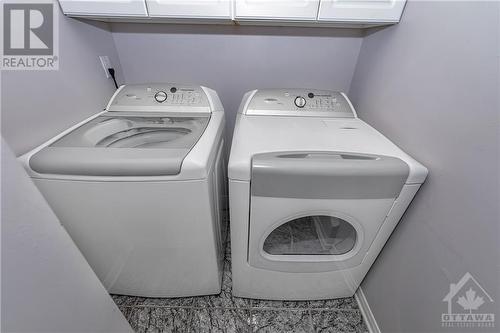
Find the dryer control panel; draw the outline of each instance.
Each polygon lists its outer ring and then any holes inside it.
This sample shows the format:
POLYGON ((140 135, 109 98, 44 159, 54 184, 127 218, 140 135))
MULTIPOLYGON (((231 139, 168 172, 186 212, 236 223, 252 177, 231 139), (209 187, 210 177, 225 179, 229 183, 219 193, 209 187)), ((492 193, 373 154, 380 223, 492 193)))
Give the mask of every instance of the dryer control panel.
POLYGON ((177 110, 182 111, 201 111, 206 109, 210 110, 210 104, 202 86, 191 86, 171 84, 163 83, 165 84, 148 84, 128 85, 124 86, 117 92, 108 105, 108 111, 173 111, 177 110))
POLYGON ((339 92, 323 90, 307 89, 265 89, 255 91, 250 97, 250 101, 247 101, 247 108, 241 112, 248 115, 269 115, 300 116, 332 117, 345 118, 356 118, 355 113, 350 103, 345 95, 339 92))

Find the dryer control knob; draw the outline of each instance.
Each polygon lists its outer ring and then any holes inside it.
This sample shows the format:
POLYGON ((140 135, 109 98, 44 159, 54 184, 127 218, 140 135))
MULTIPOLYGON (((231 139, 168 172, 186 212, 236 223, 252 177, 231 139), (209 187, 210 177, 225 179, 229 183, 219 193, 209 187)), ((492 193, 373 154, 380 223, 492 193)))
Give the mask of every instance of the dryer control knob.
POLYGON ((306 104, 306 100, 305 98, 301 96, 297 96, 294 101, 295 105, 300 108, 303 108, 306 104))
POLYGON ((166 92, 162 91, 158 91, 154 96, 154 98, 157 102, 161 103, 163 102, 167 99, 167 95, 166 92))

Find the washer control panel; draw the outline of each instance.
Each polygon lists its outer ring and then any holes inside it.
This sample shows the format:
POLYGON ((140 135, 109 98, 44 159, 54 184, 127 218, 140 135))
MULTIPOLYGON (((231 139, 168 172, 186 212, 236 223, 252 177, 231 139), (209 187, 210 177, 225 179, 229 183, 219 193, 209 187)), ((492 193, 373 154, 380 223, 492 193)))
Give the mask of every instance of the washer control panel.
POLYGON ((247 109, 242 112, 251 115, 274 115, 297 116, 317 116, 328 117, 351 118, 356 117, 355 113, 345 95, 339 92, 323 90, 307 89, 263 89, 255 92, 248 103, 247 109))
POLYGON ((175 107, 181 110, 184 109, 210 108, 210 104, 204 90, 199 86, 189 86, 173 84, 141 84, 137 85, 126 85, 114 96, 108 107, 108 111, 141 111, 141 108, 159 110, 171 107, 175 107))

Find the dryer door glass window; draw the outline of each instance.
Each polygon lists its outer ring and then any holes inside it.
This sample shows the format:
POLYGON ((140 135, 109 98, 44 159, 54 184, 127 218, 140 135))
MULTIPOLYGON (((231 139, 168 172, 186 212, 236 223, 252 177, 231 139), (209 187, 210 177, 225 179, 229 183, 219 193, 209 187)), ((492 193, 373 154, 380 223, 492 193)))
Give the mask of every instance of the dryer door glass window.
POLYGON ((271 255, 339 255, 347 253, 355 246, 357 237, 355 228, 349 223, 341 218, 331 216, 319 215, 298 218, 283 224, 271 232, 264 242, 263 248, 265 252, 271 255))

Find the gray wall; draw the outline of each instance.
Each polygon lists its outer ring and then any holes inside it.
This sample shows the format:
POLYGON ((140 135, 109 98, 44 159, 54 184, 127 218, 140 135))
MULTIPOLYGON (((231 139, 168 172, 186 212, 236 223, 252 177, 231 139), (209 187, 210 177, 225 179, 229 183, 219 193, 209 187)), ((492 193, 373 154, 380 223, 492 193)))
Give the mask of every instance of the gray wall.
POLYGON ((202 84, 217 90, 225 108, 229 134, 231 136, 237 109, 244 93, 251 89, 271 87, 313 87, 348 91, 362 40, 359 30, 339 29, 325 29, 269 27, 140 24, 112 24, 113 35, 127 83, 154 82, 174 82, 202 84))
MULTIPOLYGON (((457 282, 466 272, 470 272, 494 298, 496 305, 485 305, 479 309, 485 312, 496 311, 498 329, 500 293, 499 191, 499 13, 498 2, 479 3, 467 2, 425 2, 409 1, 400 25, 379 31, 373 30, 364 39, 349 94, 360 116, 429 168, 430 175, 362 284, 369 303, 383 332, 414 332, 461 331, 456 329, 440 329, 440 315, 448 309, 442 300, 449 290, 449 284, 457 282)), ((467 332, 476 331, 466 327, 467 332)))
POLYGON ((69 236, 30 179, 2 139, 1 144, 1 158, 2 162, 1 183, 2 224, 1 241, 1 269, 2 273, 1 284, 1 331, 6 333, 11 332, 121 332, 132 332, 131 328, 69 236))
POLYGON ((99 55, 109 55, 117 71, 118 79, 122 81, 120 66, 113 40, 107 24, 92 22, 84 22, 69 18, 59 14, 59 33, 60 65, 58 71, 2 71, 1 76, 2 83, 1 98, 2 134, 17 155, 24 153, 69 127, 104 108, 108 99, 115 90, 112 80, 106 78, 98 58, 99 55))

